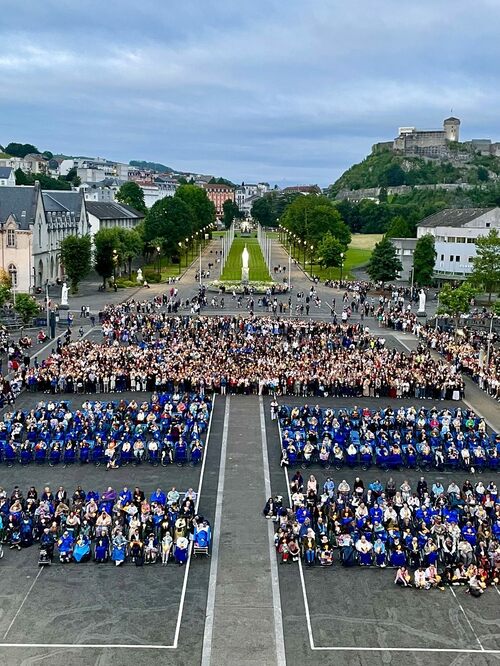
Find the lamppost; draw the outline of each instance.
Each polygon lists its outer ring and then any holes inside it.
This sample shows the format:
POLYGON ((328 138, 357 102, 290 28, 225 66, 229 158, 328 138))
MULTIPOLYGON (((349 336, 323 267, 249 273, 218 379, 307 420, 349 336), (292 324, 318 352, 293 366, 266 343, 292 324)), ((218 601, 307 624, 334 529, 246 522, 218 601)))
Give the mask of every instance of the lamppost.
POLYGON ((118 259, 118 254, 116 249, 113 249, 112 253, 113 269, 113 282, 115 285, 116 281, 116 270, 118 259))
POLYGON ((304 238, 302 245, 303 243, 303 261, 304 271, 306 268, 306 250, 307 242, 304 238))
POLYGON ((156 247, 158 263, 158 275, 160 279, 161 277, 161 254, 160 256, 161 251, 161 247, 159 245, 157 246, 156 247))
POLYGON ((341 252, 340 256, 341 260, 340 267, 340 287, 342 287, 343 272, 344 258, 344 252, 341 252))
POLYGON ((490 369, 489 368, 490 357, 492 338, 493 340, 493 322, 496 317, 496 315, 492 312, 491 311, 490 327, 488 337, 487 353, 486 362, 486 370, 490 369))
POLYGON ((180 241, 178 242, 179 250, 179 263, 178 261, 179 269, 179 275, 181 272, 181 265, 182 247, 182 242, 180 241))
POLYGON ((313 270, 313 255, 314 247, 312 244, 310 247, 310 269, 311 279, 313 276, 312 272, 313 270))

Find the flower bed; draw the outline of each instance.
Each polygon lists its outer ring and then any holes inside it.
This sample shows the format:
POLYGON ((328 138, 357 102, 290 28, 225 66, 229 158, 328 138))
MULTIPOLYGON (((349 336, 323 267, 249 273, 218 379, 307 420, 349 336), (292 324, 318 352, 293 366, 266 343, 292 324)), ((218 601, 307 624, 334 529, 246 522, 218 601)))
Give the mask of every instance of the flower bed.
POLYGON ((216 280, 208 283, 207 286, 208 290, 213 291, 217 291, 223 287, 226 292, 232 293, 233 291, 238 294, 244 293, 246 287, 254 293, 264 293, 269 289, 274 289, 274 293, 285 293, 287 289, 286 285, 270 281, 249 281, 247 285, 245 285, 239 281, 226 281, 216 280))

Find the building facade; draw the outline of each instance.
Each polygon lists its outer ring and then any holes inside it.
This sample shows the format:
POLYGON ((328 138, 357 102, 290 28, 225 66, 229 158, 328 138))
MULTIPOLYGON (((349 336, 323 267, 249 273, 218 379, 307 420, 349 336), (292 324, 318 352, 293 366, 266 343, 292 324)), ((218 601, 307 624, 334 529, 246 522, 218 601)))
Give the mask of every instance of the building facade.
POLYGON ((129 230, 135 227, 144 217, 144 215, 130 206, 116 202, 86 202, 86 209, 89 226, 89 232, 92 238, 99 231, 103 229, 119 228, 129 230))
POLYGON ((217 217, 221 217, 223 214, 223 203, 228 200, 235 202, 235 188, 231 185, 219 183, 206 183, 204 186, 209 200, 213 202, 216 210, 217 217))
POLYGON ((0 256, 1 266, 10 276, 13 289, 22 292, 31 292, 34 282, 32 247, 33 243, 33 228, 40 197, 40 192, 38 186, 16 187, 5 186, 0 189, 0 256))
POLYGON ((398 137, 393 141, 393 150, 409 155, 420 155, 432 157, 438 157, 444 152, 446 152, 448 142, 458 142, 460 133, 460 119, 451 117, 444 120, 442 129, 436 129, 424 130, 413 127, 400 127, 398 137))
POLYGON ((477 254, 475 242, 479 237, 488 235, 491 229, 496 229, 500 231, 500 207, 491 208, 446 209, 424 219, 417 225, 417 239, 427 234, 433 235, 435 242, 436 260, 434 273, 435 279, 450 280, 462 280, 467 278, 473 270, 473 260, 477 254))
POLYGON ((0 167, 0 187, 11 187, 16 185, 15 174, 13 167, 0 167))
POLYGON ((391 238, 390 241, 395 247, 397 256, 402 265, 402 270, 399 275, 398 280, 411 282, 413 263, 413 256, 417 240, 416 238, 391 238))

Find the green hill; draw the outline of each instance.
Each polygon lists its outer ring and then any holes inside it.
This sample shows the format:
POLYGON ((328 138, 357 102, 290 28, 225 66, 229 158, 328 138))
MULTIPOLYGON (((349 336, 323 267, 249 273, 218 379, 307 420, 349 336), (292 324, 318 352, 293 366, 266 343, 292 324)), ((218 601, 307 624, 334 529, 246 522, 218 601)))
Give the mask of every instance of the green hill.
POLYGON ((457 153, 456 159, 433 159, 397 154, 387 148, 379 149, 375 146, 373 152, 361 162, 350 167, 329 189, 329 194, 334 197, 342 190, 357 190, 366 188, 425 185, 454 184, 463 184, 477 186, 495 183, 500 173, 500 158, 492 156, 481 156, 469 151, 463 144, 451 144, 450 148, 457 153))

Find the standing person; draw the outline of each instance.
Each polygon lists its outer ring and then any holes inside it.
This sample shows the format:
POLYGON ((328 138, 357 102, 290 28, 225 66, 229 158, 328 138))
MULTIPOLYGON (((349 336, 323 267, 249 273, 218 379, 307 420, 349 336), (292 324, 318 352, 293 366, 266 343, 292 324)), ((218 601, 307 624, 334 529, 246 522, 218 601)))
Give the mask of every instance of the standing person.
POLYGON ((278 403, 275 396, 274 395, 271 404, 271 420, 276 420, 278 416, 278 403))

